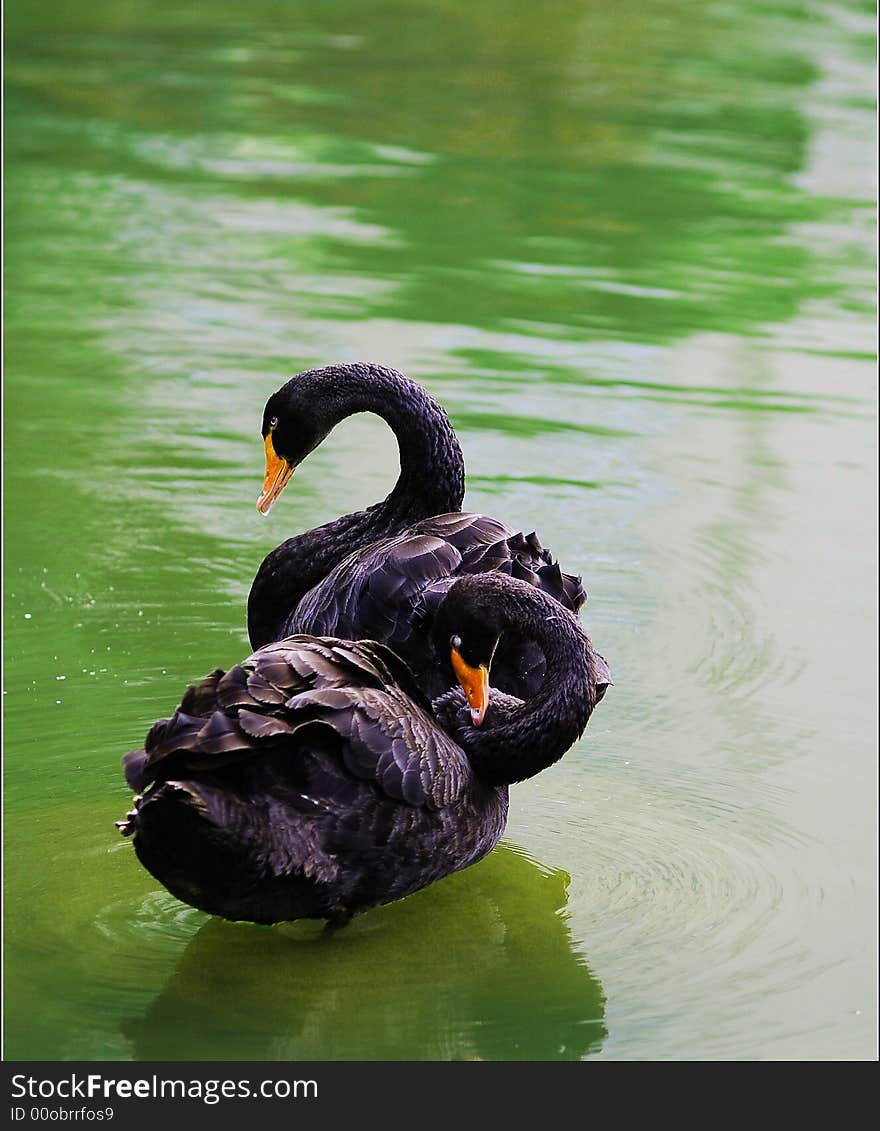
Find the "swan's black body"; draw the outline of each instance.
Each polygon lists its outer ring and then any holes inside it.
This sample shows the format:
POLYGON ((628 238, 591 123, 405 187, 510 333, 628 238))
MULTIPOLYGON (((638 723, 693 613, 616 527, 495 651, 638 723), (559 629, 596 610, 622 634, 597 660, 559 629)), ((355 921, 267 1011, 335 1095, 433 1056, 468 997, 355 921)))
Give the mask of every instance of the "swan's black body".
POLYGON ((499 635, 511 631, 537 643, 548 660, 544 683, 533 700, 525 703, 493 692, 486 724, 475 729, 460 689, 447 692, 431 706, 398 656, 381 644, 297 636, 266 646, 225 674, 219 670, 188 690, 173 718, 153 725, 143 750, 125 756, 126 777, 133 790, 146 790, 120 828, 133 838, 140 861, 177 897, 212 914, 267 923, 286 919, 324 918, 341 923, 364 909, 399 898, 482 858, 499 840, 508 814, 507 784, 535 774, 561 757, 583 731, 598 696, 594 654, 576 618, 535 587, 493 573, 456 581, 436 611, 435 643, 442 652, 450 627, 463 638, 486 641, 491 654, 499 635))
MULTIPOLYGON (((448 416, 421 386, 395 371, 376 365, 354 364, 309 371, 292 379, 269 400, 264 411, 263 436, 272 435, 275 450, 294 468, 341 419, 356 412, 373 411, 383 417, 397 434, 402 472, 393 491, 383 502, 288 540, 267 556, 259 569, 249 596, 248 623, 251 644, 255 648, 293 633, 378 639, 397 649, 432 695, 443 687, 429 647, 430 619, 455 577, 491 570, 530 582, 575 613, 587 598, 579 577, 564 574, 534 533, 526 536, 485 515, 459 513, 464 493, 464 461, 448 416)), ((534 693, 544 673, 543 655, 509 633, 495 662, 496 686, 518 697, 534 693)))

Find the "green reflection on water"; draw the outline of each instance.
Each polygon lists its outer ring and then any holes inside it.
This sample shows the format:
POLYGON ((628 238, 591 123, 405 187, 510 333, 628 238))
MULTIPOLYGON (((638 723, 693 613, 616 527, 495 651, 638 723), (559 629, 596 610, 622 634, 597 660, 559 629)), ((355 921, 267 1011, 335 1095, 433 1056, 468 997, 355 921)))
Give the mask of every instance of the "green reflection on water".
POLYGON ((74 872, 50 827, 12 841, 18 860, 25 853, 52 865, 48 871, 10 876, 10 898, 32 905, 28 922, 13 924, 6 944, 11 969, 27 970, 27 979, 11 978, 7 998, 11 1016, 30 1015, 28 1025, 16 1033, 15 1056, 25 1058, 206 1059, 577 1059, 600 1046, 604 1033, 604 994, 573 943, 564 916, 568 878, 503 845, 479 866, 436 885, 428 898, 418 896, 379 910, 334 937, 310 922, 269 929, 220 921, 183 907, 138 870, 128 847, 106 856, 108 811, 97 829, 82 819, 83 809, 68 812, 63 842, 76 841, 81 857, 74 872), (65 969, 64 991, 59 993, 59 966, 65 969), (100 897, 96 891, 96 866, 101 869, 100 897), (33 1010, 35 991, 42 1005, 33 1010))
POLYGON ((603 990, 575 952, 561 911, 566 901, 567 875, 545 870, 502 846, 468 877, 455 877, 439 885, 428 900, 411 900, 372 916, 347 935, 329 939, 315 928, 268 931, 210 921, 200 928, 184 952, 177 969, 143 1016, 127 1019, 121 1027, 138 1059, 241 1056, 292 1059, 442 1059, 573 1060, 599 1048, 605 1035, 603 990), (236 1003, 222 1003, 198 972, 207 968, 234 971, 228 982, 236 1003))

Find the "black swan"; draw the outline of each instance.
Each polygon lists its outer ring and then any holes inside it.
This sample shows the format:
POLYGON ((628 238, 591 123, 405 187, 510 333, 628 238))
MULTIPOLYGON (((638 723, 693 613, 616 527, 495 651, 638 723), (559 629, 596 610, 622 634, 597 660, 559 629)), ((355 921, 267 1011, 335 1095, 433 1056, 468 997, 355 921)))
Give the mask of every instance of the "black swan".
MULTIPOLYGON (((266 402, 262 424, 267 470, 257 509, 267 513, 301 461, 349 414, 372 411, 384 418, 397 436, 401 470, 395 487, 384 501, 289 539, 272 551, 260 566, 248 598, 248 628, 254 649, 297 632, 387 642, 410 666, 429 695, 436 695, 446 686, 430 646, 430 623, 454 577, 496 570, 532 583, 575 613, 587 598, 579 577, 564 574, 534 533, 524 536, 489 516, 460 512, 464 491, 464 460, 447 414, 424 388, 397 371, 376 364, 354 363, 310 370, 293 377, 266 402)), ((523 697, 533 693, 544 676, 544 659, 537 647, 528 647, 515 631, 508 633, 495 663, 494 680, 500 690, 523 697)), ((601 695, 611 679, 601 657, 596 654, 601 695)))
POLYGON ((454 686, 430 704, 399 657, 381 643, 296 636, 265 646, 226 673, 219 669, 187 691, 175 715, 152 726, 142 750, 125 755, 125 774, 131 789, 144 792, 118 829, 132 836, 140 862, 179 899, 224 918, 268 923, 301 918, 323 918, 335 927, 370 907, 396 900, 483 858, 501 838, 508 811, 508 784, 530 777, 558 760, 582 734, 598 697, 594 654, 578 619, 536 587, 496 572, 463 577, 452 584, 437 610, 432 631, 434 644, 466 690, 454 686), (487 672, 500 637, 511 630, 540 646, 547 662, 542 687, 526 702, 488 690, 487 672))

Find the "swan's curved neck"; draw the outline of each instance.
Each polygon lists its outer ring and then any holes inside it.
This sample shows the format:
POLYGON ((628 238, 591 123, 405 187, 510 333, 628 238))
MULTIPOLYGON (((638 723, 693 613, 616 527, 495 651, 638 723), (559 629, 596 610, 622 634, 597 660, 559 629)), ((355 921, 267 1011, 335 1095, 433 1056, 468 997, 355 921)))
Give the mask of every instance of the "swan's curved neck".
POLYGON ((369 380, 351 382, 342 418, 360 412, 373 412, 385 420, 397 438, 401 471, 394 488, 385 501, 373 509, 373 520, 399 521, 402 527, 425 517, 460 510, 464 498, 465 474, 463 454, 446 412, 421 386, 393 371, 372 367, 369 380))
POLYGON ((550 598, 532 587, 525 586, 526 592, 513 588, 508 581, 504 595, 506 613, 517 632, 534 640, 544 652, 547 667, 544 680, 536 695, 517 706, 499 711, 493 724, 491 703, 485 723, 479 728, 468 727, 458 738, 466 752, 477 777, 488 785, 510 784, 533 776, 559 760, 582 734, 596 702, 596 677, 589 641, 575 617, 550 598))
MULTIPOLYGON (((325 398, 331 411, 331 428, 349 416, 362 412, 373 412, 383 418, 395 434, 399 448, 400 472, 396 485, 385 500, 362 511, 352 513, 287 540, 265 558, 251 588, 248 605, 248 631, 254 649, 280 637, 291 614, 303 596, 326 576, 344 557, 383 537, 392 536, 425 517, 460 510, 464 495, 464 461, 460 447, 446 412, 421 386, 397 372, 380 366, 359 364, 338 368, 330 385, 324 371, 314 371, 315 395, 325 398)), ((298 381, 311 379, 313 374, 303 374, 298 381)))

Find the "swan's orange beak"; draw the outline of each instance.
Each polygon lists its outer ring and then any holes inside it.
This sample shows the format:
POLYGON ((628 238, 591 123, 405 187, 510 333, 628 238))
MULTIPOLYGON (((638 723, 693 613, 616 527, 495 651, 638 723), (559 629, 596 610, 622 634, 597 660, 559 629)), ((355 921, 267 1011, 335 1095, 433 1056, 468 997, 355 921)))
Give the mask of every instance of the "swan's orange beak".
POLYGON ((259 512, 266 516, 295 471, 295 467, 274 451, 271 430, 265 439, 266 467, 263 488, 256 505, 259 512))
POLYGON ((466 696, 470 709, 472 720, 475 726, 480 726, 484 720, 489 704, 489 668, 485 665, 474 668, 466 663, 457 648, 452 648, 451 653, 451 664, 456 677, 466 696))

